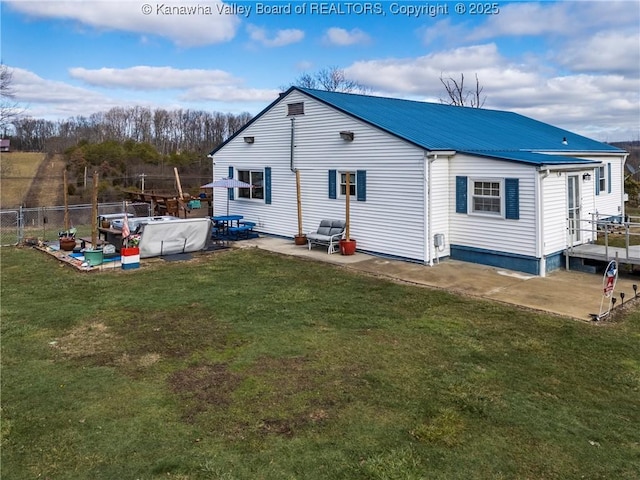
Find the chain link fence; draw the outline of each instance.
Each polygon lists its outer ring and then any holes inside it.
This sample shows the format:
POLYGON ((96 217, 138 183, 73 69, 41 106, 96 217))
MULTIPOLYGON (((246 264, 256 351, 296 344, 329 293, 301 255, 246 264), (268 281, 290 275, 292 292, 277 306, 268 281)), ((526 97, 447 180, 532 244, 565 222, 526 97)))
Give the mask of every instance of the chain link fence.
MULTIPOLYGON (((65 206, 52 206, 50 207, 22 208, 12 210, 6 210, 0 211, 0 246, 18 245, 28 238, 44 241, 58 239, 58 232, 64 230, 65 206)), ((115 203, 102 203, 98 205, 98 216, 127 212, 133 216, 152 216, 151 205, 146 203, 113 202, 115 203)), ((69 221, 70 226, 78 229, 78 236, 87 236, 91 234, 92 222, 92 205, 74 205, 68 207, 69 221)))

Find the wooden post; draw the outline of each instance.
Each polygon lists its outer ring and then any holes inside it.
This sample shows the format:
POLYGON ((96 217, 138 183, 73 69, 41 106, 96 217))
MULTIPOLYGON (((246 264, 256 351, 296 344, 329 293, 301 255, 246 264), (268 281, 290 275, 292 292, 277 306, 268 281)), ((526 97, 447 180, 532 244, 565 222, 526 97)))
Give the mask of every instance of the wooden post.
POLYGON ((298 235, 301 236, 303 235, 302 216, 301 193, 300 177, 300 173, 298 169, 295 170, 296 180, 297 206, 297 211, 298 231, 298 235))
POLYGON ((177 167, 174 167, 174 172, 176 179, 178 190, 180 200, 181 199, 183 198, 183 193, 179 176, 177 167))
POLYGON ((350 172, 346 172, 346 192, 345 199, 346 197, 345 212, 346 220, 345 239, 350 241, 350 172))
POLYGON ((93 178, 93 183, 92 206, 92 232, 91 239, 92 249, 95 250, 97 249, 98 237, 98 209, 97 205, 98 187, 98 173, 94 171, 93 178))
POLYGON ((67 172, 66 167, 63 172, 63 186, 64 208, 64 226, 65 232, 68 232, 70 228, 69 214, 68 203, 68 195, 67 176, 67 172))

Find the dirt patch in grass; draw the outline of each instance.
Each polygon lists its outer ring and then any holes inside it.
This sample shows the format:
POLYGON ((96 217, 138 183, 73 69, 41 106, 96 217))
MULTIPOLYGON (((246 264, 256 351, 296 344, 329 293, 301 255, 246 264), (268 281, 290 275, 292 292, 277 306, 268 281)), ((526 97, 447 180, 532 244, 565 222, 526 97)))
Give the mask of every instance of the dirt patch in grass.
POLYGON ((196 416, 212 407, 220 408, 229 406, 231 399, 231 395, 242 380, 241 376, 230 371, 228 365, 224 363, 210 364, 204 364, 196 365, 177 371, 169 377, 168 382, 172 391, 182 399, 185 410, 183 417, 189 422, 193 422, 196 416))
POLYGON ((292 437, 303 430, 326 423, 338 415, 338 410, 350 399, 349 386, 352 372, 329 373, 318 368, 312 359, 305 357, 274 358, 261 356, 254 364, 241 371, 230 371, 228 364, 215 364, 201 363, 174 373, 168 380, 170 390, 181 398, 184 411, 183 418, 190 423, 214 423, 214 428, 231 440, 243 441, 250 438, 257 439, 272 435, 292 437))
POLYGON ((67 334, 52 342, 51 346, 59 350, 65 357, 73 359, 97 358, 102 357, 112 357, 114 353, 114 346, 117 342, 117 338, 104 323, 98 322, 81 325, 73 329, 67 334))
POLYGON ((164 357, 177 358, 184 358, 197 351, 208 349, 220 350, 229 346, 228 335, 228 330, 213 318, 211 312, 197 306, 190 306, 183 309, 137 312, 131 314, 114 326, 120 336, 124 338, 127 354, 140 355, 159 353, 164 357))
POLYGON ((184 358, 196 352, 204 351, 208 349, 221 350, 230 346, 226 329, 204 312, 197 308, 185 317, 184 310, 177 311, 119 312, 110 311, 110 317, 114 319, 112 324, 96 321, 79 325, 63 336, 51 342, 51 346, 60 352, 65 358, 98 366, 112 366, 121 368, 129 374, 138 375, 164 358, 184 358))

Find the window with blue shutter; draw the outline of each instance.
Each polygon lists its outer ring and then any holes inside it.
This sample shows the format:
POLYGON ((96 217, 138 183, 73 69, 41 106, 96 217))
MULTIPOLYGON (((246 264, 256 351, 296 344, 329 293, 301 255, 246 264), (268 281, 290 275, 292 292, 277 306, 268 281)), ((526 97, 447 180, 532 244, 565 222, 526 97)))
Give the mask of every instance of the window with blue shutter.
POLYGON ((356 174, 356 182, 357 190, 356 194, 357 198, 357 201, 366 201, 366 170, 358 170, 356 174))
POLYGON ((336 187, 337 179, 337 171, 335 170, 329 170, 328 173, 328 195, 330 199, 336 199, 337 197, 337 185, 336 187))
POLYGON ((264 183, 265 203, 267 204, 271 204, 271 167, 265 167, 264 172, 264 183))
POLYGON ((519 220, 519 179, 515 178, 505 178, 505 218, 510 219, 519 220))
POLYGON ((467 176, 456 176, 456 213, 462 213, 467 214, 467 176))
POLYGON ((595 174, 596 172, 595 190, 595 194, 598 195, 600 194, 601 176, 601 167, 597 168, 595 174))
POLYGON ((608 193, 611 193, 612 191, 612 167, 611 163, 608 163, 607 166, 607 189, 608 193))
MULTIPOLYGON (((234 190, 233 188, 229 188, 228 191, 228 199, 230 200, 234 200, 234 190)), ((228 173, 228 178, 233 178, 234 174, 234 167, 230 166, 228 168, 229 175, 228 173)))

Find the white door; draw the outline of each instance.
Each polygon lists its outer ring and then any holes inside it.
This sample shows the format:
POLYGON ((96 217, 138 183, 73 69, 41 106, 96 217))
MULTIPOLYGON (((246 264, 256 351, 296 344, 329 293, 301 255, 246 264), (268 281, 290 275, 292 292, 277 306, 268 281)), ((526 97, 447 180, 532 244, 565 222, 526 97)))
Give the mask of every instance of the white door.
POLYGON ((568 175, 568 186, 567 190, 568 194, 568 207, 569 239, 570 245, 574 245, 580 243, 581 237, 581 224, 580 220, 581 216, 581 205, 579 175, 568 175))

